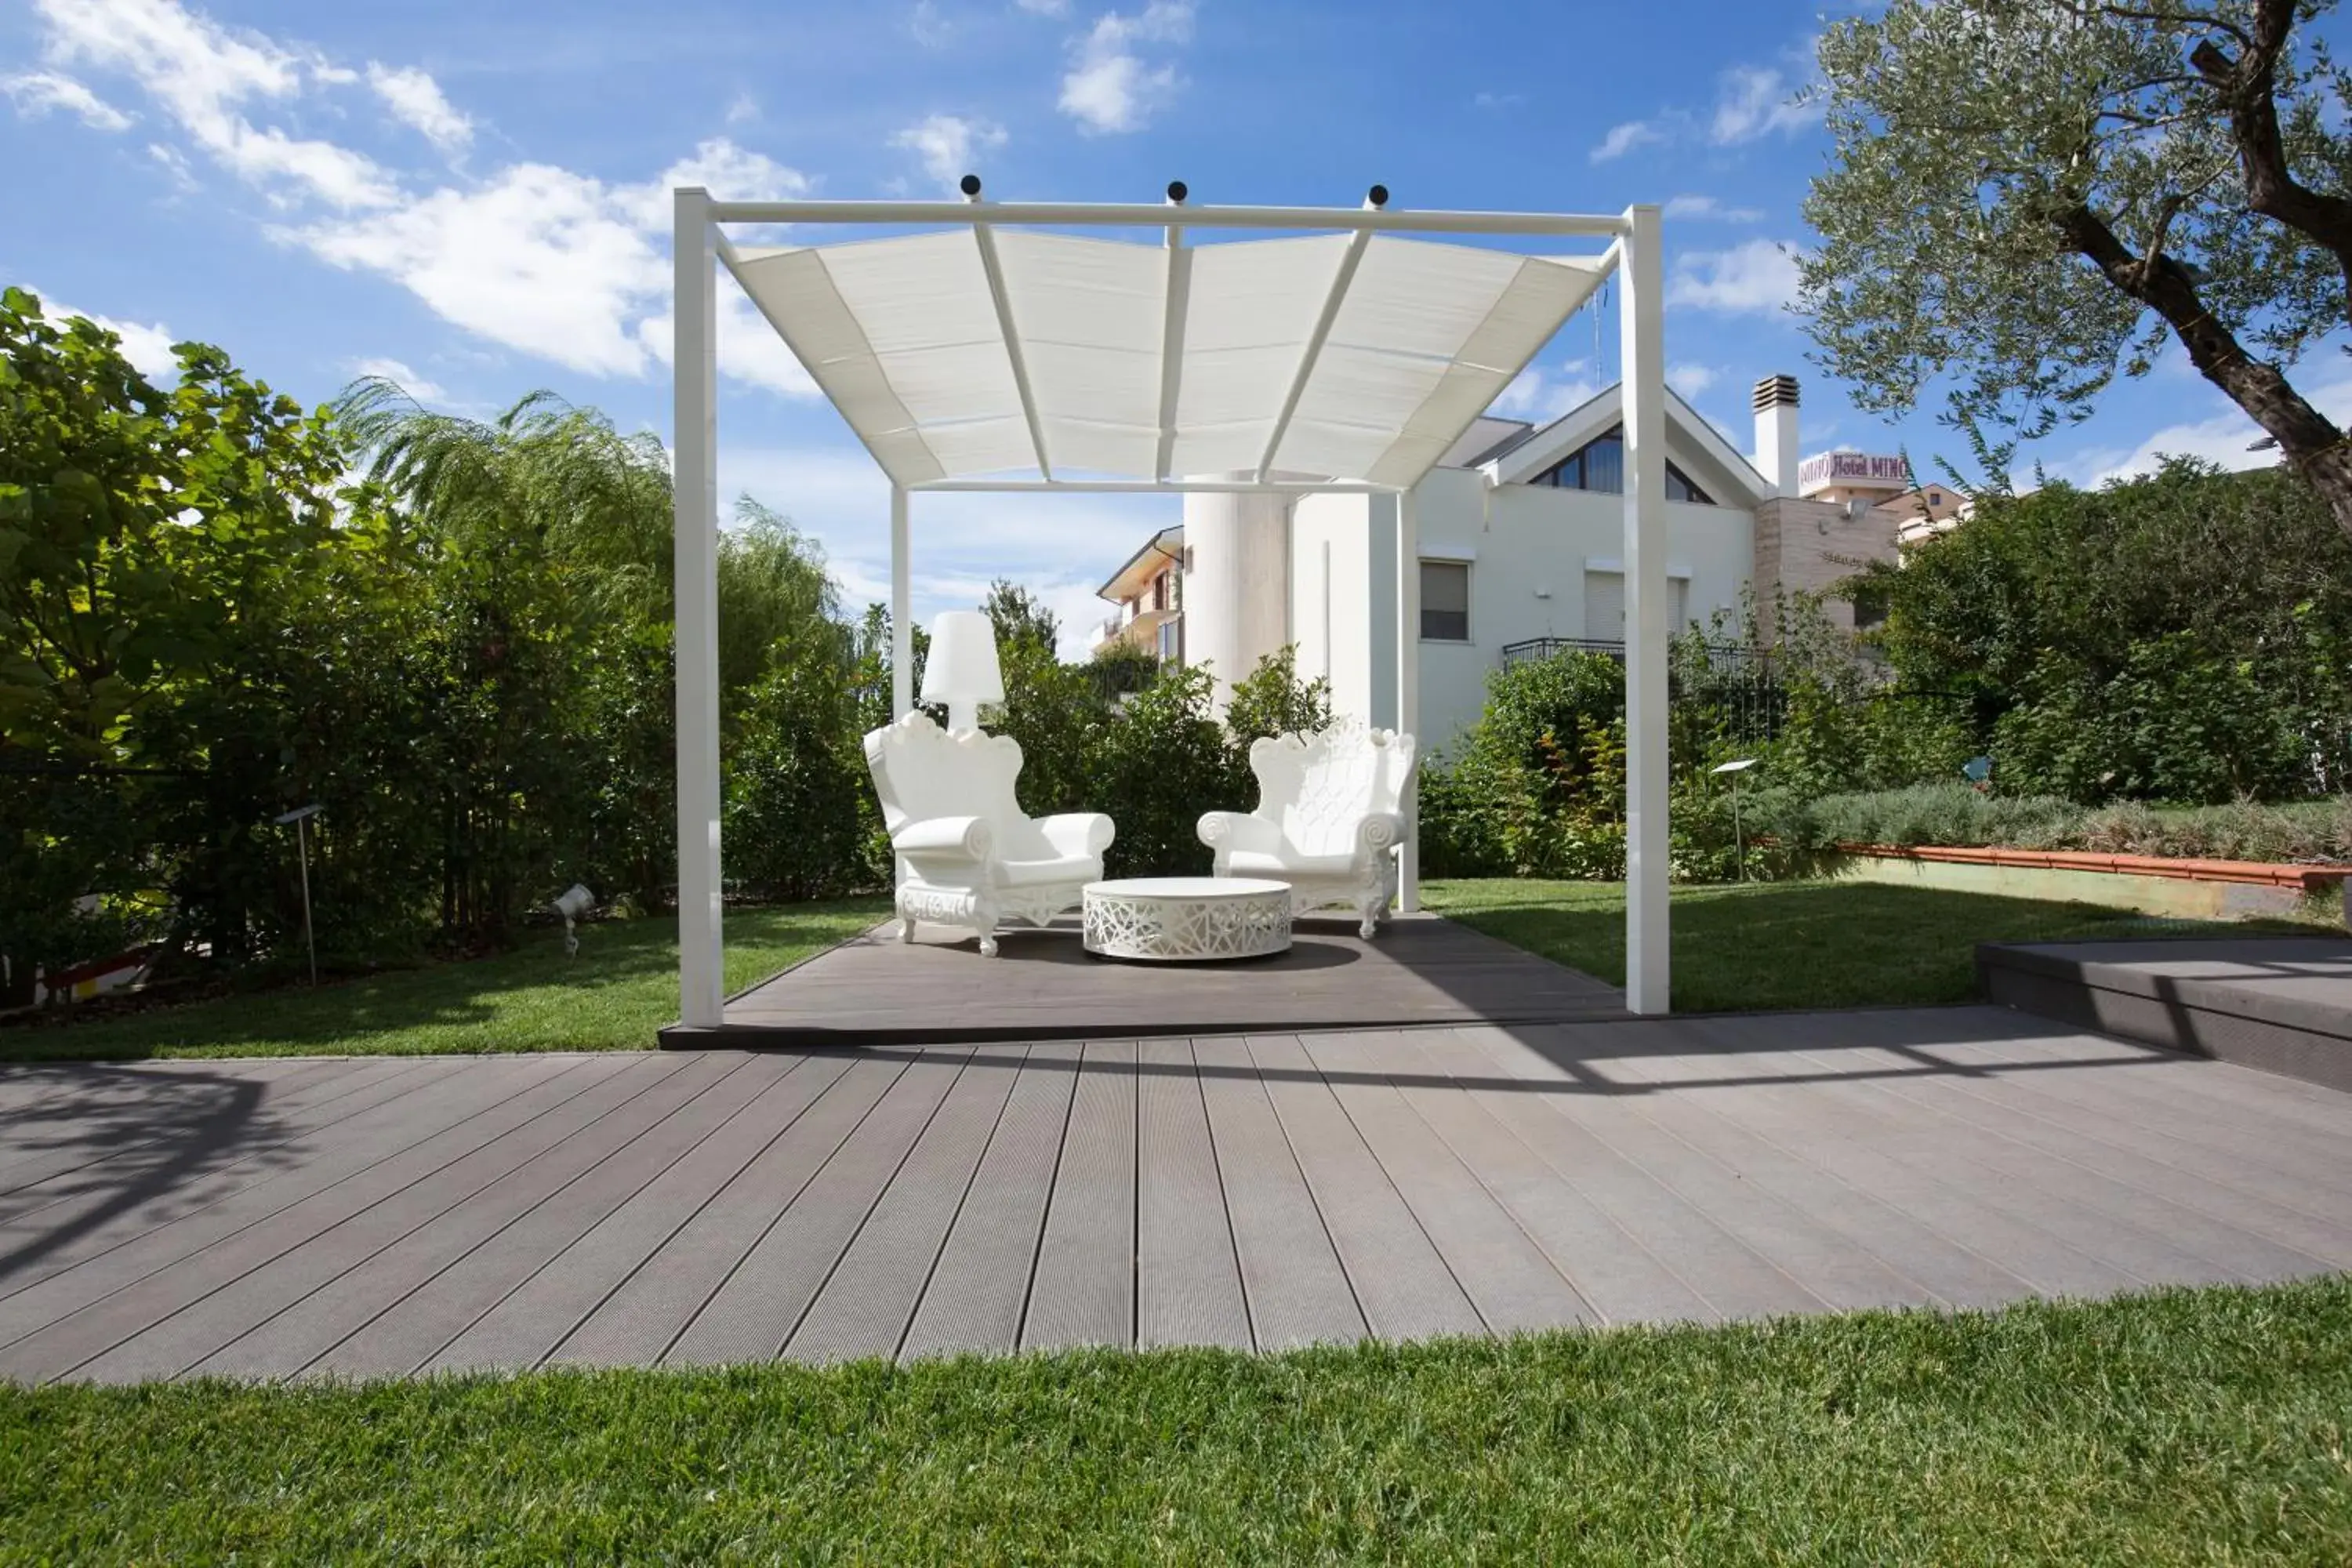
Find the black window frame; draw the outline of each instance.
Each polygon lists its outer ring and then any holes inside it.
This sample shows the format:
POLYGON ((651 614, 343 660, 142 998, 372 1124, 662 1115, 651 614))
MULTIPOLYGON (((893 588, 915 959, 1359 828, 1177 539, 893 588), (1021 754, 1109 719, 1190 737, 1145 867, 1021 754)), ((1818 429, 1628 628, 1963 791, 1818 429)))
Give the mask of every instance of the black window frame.
POLYGON ((1425 557, 1419 560, 1418 566, 1423 576, 1420 610, 1419 638, 1423 641, 1465 644, 1472 640, 1470 630, 1470 582, 1472 563, 1465 561, 1425 557), (1427 601, 1426 574, 1431 567, 1457 569, 1461 574, 1464 608, 1459 611, 1432 609, 1427 601), (1459 632, 1433 631, 1432 616, 1448 616, 1448 624, 1458 623, 1459 632))

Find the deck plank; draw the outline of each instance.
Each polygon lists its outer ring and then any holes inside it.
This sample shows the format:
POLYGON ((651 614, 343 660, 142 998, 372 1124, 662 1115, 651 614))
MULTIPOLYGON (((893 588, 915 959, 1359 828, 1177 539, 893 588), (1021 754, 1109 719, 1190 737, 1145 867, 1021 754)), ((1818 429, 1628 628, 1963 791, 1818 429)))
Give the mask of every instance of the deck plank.
POLYGON ((1015 1349, 1043 1237, 1048 1205, 1079 1075, 1080 1044, 1047 1041, 1030 1048, 1011 1090, 1010 1098, 958 1215, 900 1350, 904 1359, 1015 1349))
POLYGON ((903 1072, 870 1114, 795 1198, 662 1359, 667 1365, 705 1365, 772 1361, 777 1357, 964 1068, 967 1051, 912 1054, 903 1072))
POLYGON ((1595 1315, 1549 1258, 1479 1181, 1409 1105, 1371 1056, 1374 1048, 1356 1036, 1302 1035, 1301 1042, 1368 1146, 1372 1150, 1491 1332, 1502 1333, 1595 1321, 1595 1315))
POLYGON ((666 1241, 657 1253, 609 1295, 547 1355, 546 1364, 583 1366, 655 1363, 804 1187, 861 1123, 906 1068, 904 1058, 867 1058, 831 1053, 813 1058, 785 1080, 782 1095, 765 1112, 778 1126, 773 1139, 666 1241))
POLYGON ((1213 1344, 1248 1350, 1253 1342, 1225 1199, 1191 1043, 1181 1039, 1151 1039, 1139 1044, 1136 1283, 1138 1346, 1213 1344))
POLYGON ((1089 1041, 1085 1046, 1022 1329, 1023 1349, 1045 1349, 1093 1344, 1129 1346, 1135 1342, 1138 1096, 1137 1049, 1132 1041, 1089 1041))
POLYGON ((1325 1223, 1370 1333, 1385 1340, 1482 1333, 1485 1325, 1452 1272, 1295 1036, 1253 1036, 1244 1043, 1325 1223))
POLYGON ((171 1300, 173 1309, 212 1289, 226 1247, 247 1254, 287 1233, 287 1247, 366 1207, 416 1178, 587 1090, 626 1064, 614 1062, 534 1073, 529 1061, 499 1063, 473 1079, 453 1078, 432 1093, 366 1114, 317 1158, 287 1176, 165 1224, 0 1300, 0 1375, 52 1375, 119 1341, 122 1333, 92 1333, 83 1319, 94 1310, 113 1318, 123 1297, 143 1289, 142 1300, 171 1300), (50 1344, 87 1347, 60 1362, 50 1344))
POLYGON ((820 1364, 863 1358, 897 1356, 953 1224, 1002 1118, 1026 1052, 1026 1047, 983 1044, 979 1047, 815 1299, 782 1352, 788 1359, 820 1364))
POLYGON ((1280 1350, 1317 1342, 1351 1342, 1367 1335, 1367 1325, 1318 1209, 1243 1039, 1223 1036, 1192 1042, 1254 1338, 1260 1350, 1280 1350))
POLYGON ((706 1075, 690 1065, 664 1072, 624 1070, 567 1104, 396 1189, 353 1213, 317 1229, 256 1238, 254 1248, 225 1247, 211 1271, 225 1275, 233 1261, 248 1266, 195 1301, 184 1305, 79 1370, 84 1376, 118 1381, 173 1376, 237 1339, 240 1331, 271 1317, 442 1215, 487 1192, 520 1194, 516 1202, 527 1202, 564 1180, 600 1148, 599 1132, 623 1133, 706 1075), (281 1241, 288 1244, 265 1256, 256 1255, 281 1241))
POLYGON ((783 1080, 805 1066, 805 1058, 775 1055, 756 1057, 727 1087, 729 1100, 743 1100, 720 1125, 686 1153, 659 1167, 646 1185, 480 1318, 434 1360, 437 1365, 515 1369, 534 1367, 772 1142, 806 1099, 804 1091, 786 1089, 783 1080))

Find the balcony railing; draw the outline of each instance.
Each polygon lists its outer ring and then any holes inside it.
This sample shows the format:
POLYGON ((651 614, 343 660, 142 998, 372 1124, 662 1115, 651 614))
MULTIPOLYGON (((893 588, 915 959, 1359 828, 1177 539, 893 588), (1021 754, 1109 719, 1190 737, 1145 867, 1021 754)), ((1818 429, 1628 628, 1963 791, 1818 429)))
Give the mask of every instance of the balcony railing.
MULTIPOLYGON (((1505 667, 1569 653, 1581 653, 1601 656, 1622 664, 1624 658, 1624 644, 1620 640, 1573 638, 1546 637, 1508 643, 1500 649, 1500 661, 1505 667)), ((1709 642, 1704 645, 1711 663, 1729 666, 1769 665, 1769 656, 1740 643, 1709 642)))

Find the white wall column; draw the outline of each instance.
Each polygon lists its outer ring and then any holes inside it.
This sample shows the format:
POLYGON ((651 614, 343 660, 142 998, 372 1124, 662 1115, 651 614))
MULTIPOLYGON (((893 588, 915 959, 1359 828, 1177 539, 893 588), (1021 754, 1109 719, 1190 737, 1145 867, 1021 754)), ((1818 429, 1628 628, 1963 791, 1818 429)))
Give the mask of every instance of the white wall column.
MULTIPOLYGON (((1408 489, 1396 496, 1397 618, 1396 731, 1419 738, 1420 594, 1418 529, 1414 498, 1408 489)), ((1400 801, 1404 823, 1400 847, 1399 909, 1407 914, 1419 910, 1417 788, 1417 775, 1400 801)))
POLYGON ((1661 230, 1661 209, 1654 205, 1630 206, 1621 248, 1621 354, 1624 443, 1623 555, 1627 690, 1626 1004, 1634 1014, 1664 1015, 1669 1009, 1667 660, 1668 588, 1666 553, 1661 230))
POLYGON ((718 493, 715 443, 716 241, 708 191, 689 186, 675 192, 674 507, 676 740, 681 1023, 691 1027, 715 1027, 721 1023, 724 992, 720 827, 720 772, 717 617, 718 493))
POLYGON ((905 488, 894 484, 891 490, 890 540, 891 552, 892 719, 902 719, 913 710, 914 700, 909 545, 908 496, 905 488))

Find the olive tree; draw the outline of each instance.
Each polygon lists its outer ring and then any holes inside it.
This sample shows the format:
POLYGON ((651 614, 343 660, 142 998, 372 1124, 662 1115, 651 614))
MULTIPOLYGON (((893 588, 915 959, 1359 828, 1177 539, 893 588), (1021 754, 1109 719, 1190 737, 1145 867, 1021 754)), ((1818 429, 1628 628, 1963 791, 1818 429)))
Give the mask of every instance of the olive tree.
POLYGON ((1853 383, 1864 408, 1905 411, 1931 382, 1947 385, 1948 419, 1999 467, 2016 443, 2084 416, 2116 374, 2145 375, 2169 342, 2257 423, 2352 534, 2352 446, 2288 374, 2306 353, 2346 324, 2352 259, 2351 134, 2352 89, 2315 29, 2329 0, 1894 0, 1882 14, 1835 22, 1819 41, 1832 167, 1815 180, 1804 211, 1822 242, 1801 265, 1801 298, 1823 366, 1853 383))

